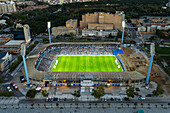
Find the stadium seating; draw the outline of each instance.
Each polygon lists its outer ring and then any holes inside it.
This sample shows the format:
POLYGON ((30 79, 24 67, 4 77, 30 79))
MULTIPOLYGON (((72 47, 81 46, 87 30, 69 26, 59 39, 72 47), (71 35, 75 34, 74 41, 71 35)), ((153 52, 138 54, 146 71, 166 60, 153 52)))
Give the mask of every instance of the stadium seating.
POLYGON ((49 46, 42 51, 41 52, 41 53, 37 59, 36 66, 35 64, 36 69, 40 70, 41 71, 50 71, 50 67, 52 63, 53 64, 56 59, 58 55, 113 55, 113 54, 116 49, 116 45, 102 44, 73 44, 75 45, 69 44, 57 44, 59 45, 55 45, 49 46))

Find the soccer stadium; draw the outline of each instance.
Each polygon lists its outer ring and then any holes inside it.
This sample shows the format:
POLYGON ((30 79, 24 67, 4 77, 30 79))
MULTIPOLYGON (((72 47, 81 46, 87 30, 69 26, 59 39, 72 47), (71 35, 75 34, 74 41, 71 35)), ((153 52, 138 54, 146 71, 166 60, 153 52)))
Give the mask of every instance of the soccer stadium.
MULTIPOLYGON (((139 72, 138 70, 142 69, 142 67, 147 65, 146 61, 143 56, 138 54, 128 47, 124 48, 119 47, 120 43, 110 42, 61 42, 59 43, 53 43, 49 44, 41 45, 27 58, 27 65, 29 78, 32 83, 38 84, 42 84, 46 86, 80 86, 82 85, 87 86, 94 85, 92 86, 105 85, 110 85, 114 86, 143 83, 146 77, 146 76, 139 72)), ((24 68, 23 71, 24 73, 24 68)))

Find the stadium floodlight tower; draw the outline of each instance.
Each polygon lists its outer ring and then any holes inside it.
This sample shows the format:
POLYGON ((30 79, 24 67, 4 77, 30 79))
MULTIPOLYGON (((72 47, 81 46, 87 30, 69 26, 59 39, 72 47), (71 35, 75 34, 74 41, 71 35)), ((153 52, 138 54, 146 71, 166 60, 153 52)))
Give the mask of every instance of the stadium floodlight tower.
POLYGON ((150 62, 147 75, 146 82, 145 84, 148 85, 150 76, 151 69, 153 61, 153 59, 155 52, 155 44, 153 43, 151 43, 150 47, 150 51, 151 55, 150 62))
POLYGON ((125 25, 125 14, 122 14, 122 26, 123 28, 122 33, 122 37, 121 44, 123 44, 124 33, 125 25))
POLYGON ((47 22, 47 25, 49 37, 49 43, 51 43, 51 34, 50 34, 51 22, 49 22, 51 21, 47 22))
POLYGON ((30 85, 28 74, 26 63, 25 57, 25 53, 26 49, 25 44, 22 44, 21 47, 21 53, 23 60, 25 72, 27 83, 27 85, 30 85))

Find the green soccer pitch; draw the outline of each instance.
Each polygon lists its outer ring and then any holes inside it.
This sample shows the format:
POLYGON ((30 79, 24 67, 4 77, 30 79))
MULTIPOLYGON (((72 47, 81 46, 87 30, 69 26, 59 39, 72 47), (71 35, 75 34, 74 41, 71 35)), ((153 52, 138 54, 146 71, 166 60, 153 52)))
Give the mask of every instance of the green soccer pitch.
POLYGON ((115 61, 116 60, 117 60, 116 58, 115 56, 60 56, 57 58, 58 62, 57 64, 55 60, 55 64, 54 62, 53 66, 52 72, 122 72, 122 69, 118 61, 117 62, 117 65, 115 61), (119 65, 119 69, 118 67, 119 65))

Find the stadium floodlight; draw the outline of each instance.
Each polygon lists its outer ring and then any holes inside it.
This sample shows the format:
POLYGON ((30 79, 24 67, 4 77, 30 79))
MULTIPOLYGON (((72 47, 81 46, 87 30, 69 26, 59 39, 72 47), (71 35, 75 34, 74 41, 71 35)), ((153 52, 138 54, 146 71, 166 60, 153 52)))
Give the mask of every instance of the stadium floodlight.
POLYGON ((123 44, 124 33, 125 25, 125 14, 122 14, 122 26, 123 28, 122 33, 122 37, 121 44, 123 44))
POLYGON ((150 62, 148 71, 146 81, 146 83, 144 84, 148 85, 150 76, 151 69, 153 61, 153 59, 155 52, 155 45, 156 44, 152 43, 151 42, 150 49, 151 53, 150 51, 151 55, 150 62))
POLYGON ((51 21, 47 22, 47 26, 49 35, 49 43, 51 43, 51 34, 50 34, 51 22, 49 22, 51 21))
POLYGON ((47 28, 51 28, 51 22, 49 22, 51 21, 47 22, 47 28))
POLYGON ((122 21, 122 27, 125 27, 125 21, 122 21))
POLYGON ((21 53, 23 60, 25 72, 27 83, 28 86, 30 84, 28 74, 26 63, 25 56, 26 47, 23 43, 21 46, 21 53))

